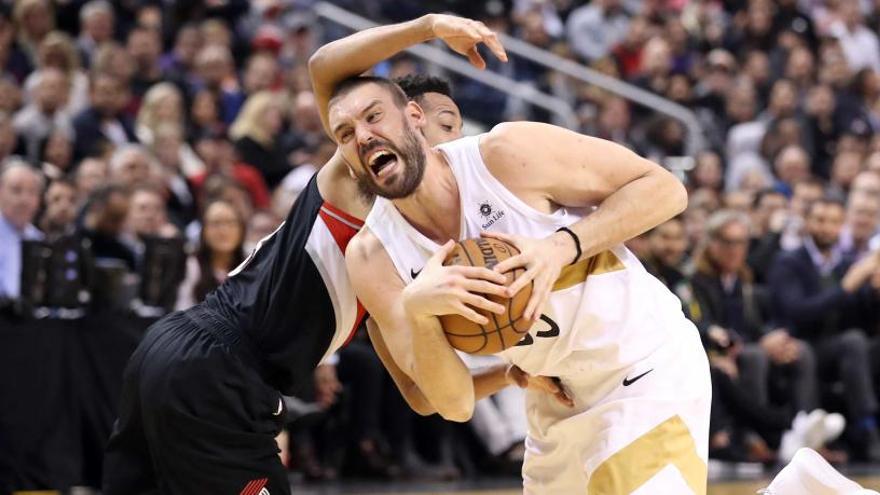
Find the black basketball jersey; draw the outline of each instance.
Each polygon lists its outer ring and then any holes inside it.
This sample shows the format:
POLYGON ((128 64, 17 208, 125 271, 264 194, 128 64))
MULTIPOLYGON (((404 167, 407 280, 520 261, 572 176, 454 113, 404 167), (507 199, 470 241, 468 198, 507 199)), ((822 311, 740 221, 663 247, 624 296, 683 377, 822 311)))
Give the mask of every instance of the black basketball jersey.
POLYGON ((263 361, 265 377, 270 384, 285 393, 294 393, 303 380, 310 379, 315 366, 349 340, 364 316, 364 311, 353 291, 344 265, 344 252, 348 242, 362 226, 362 222, 325 202, 319 193, 316 174, 294 204, 285 222, 272 234, 260 241, 251 254, 218 289, 208 295, 202 307, 244 333, 263 361))

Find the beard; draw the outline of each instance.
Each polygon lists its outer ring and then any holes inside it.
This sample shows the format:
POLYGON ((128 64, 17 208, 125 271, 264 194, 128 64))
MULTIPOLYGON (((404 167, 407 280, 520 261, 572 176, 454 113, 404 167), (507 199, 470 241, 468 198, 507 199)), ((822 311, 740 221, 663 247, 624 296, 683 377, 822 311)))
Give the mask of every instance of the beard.
POLYGON ((815 234, 812 235, 815 246, 821 251, 826 251, 830 249, 835 246, 837 242, 837 238, 828 239, 821 235, 815 234))
POLYGON ((404 198, 412 194, 421 182, 423 177, 426 164, 426 155, 413 129, 405 123, 400 147, 388 141, 379 141, 362 152, 361 163, 366 163, 365 156, 373 149, 379 146, 383 146, 395 153, 402 169, 387 186, 382 186, 377 183, 374 176, 366 165, 356 174, 358 189, 364 199, 369 200, 376 196, 388 199, 397 199, 404 198))

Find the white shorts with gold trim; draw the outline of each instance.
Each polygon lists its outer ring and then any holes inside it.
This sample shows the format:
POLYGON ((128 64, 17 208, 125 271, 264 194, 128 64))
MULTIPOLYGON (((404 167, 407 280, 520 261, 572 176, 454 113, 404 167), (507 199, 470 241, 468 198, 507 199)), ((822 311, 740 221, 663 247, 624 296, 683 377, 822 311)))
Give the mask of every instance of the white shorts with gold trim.
POLYGON ((709 420, 711 400, 711 385, 708 361, 696 330, 690 322, 684 321, 672 339, 648 357, 628 369, 585 378, 566 377, 561 380, 575 401, 575 408, 568 408, 555 402, 545 394, 528 391, 526 409, 529 424, 526 455, 523 467, 524 493, 545 495, 706 494, 709 420))

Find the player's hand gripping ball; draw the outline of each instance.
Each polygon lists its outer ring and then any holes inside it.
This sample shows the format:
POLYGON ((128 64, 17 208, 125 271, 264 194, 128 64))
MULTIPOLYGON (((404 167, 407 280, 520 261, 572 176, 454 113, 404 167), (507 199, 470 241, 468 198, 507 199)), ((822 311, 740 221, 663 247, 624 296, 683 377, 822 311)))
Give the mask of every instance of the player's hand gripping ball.
MULTIPOLYGON (((531 323, 522 316, 532 293, 532 283, 528 283, 516 294, 510 298, 487 294, 486 298, 506 307, 506 311, 500 315, 478 308, 472 308, 488 319, 489 323, 484 325, 477 324, 458 314, 441 315, 439 318, 447 339, 454 348, 470 354, 485 355, 495 354, 515 345, 528 333, 531 323)), ((445 266, 456 265, 485 267, 490 269, 500 262, 519 253, 514 246, 499 239, 485 238, 476 238, 458 242, 444 262, 445 266)), ((522 268, 518 268, 504 274, 509 285, 526 271, 522 268)))

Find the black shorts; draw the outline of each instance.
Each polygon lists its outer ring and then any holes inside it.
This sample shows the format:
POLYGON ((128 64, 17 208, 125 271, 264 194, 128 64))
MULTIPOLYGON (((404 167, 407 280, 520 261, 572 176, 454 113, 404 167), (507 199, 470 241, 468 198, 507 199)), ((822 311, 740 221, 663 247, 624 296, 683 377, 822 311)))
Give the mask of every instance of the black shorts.
POLYGON ((135 495, 145 493, 181 494, 278 495, 291 493, 286 471, 280 462, 275 437, 281 428, 284 416, 280 393, 266 384, 260 376, 258 362, 238 331, 228 328, 198 307, 194 310, 172 314, 153 325, 126 366, 119 414, 105 456, 103 490, 104 495, 135 495))

